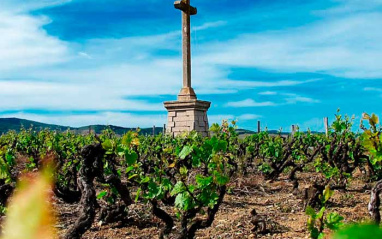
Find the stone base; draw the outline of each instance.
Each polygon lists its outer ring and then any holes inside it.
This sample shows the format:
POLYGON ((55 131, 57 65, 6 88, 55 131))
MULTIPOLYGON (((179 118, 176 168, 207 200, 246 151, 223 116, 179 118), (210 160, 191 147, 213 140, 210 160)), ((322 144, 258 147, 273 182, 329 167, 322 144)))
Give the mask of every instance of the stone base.
POLYGON ((185 132, 195 131, 200 133, 204 136, 209 136, 209 126, 208 122, 207 113, 211 103, 206 101, 194 100, 187 100, 183 101, 179 100, 175 101, 164 102, 164 106, 168 111, 168 122, 166 132, 171 135, 176 136, 181 134, 185 132))
POLYGON ((178 96, 178 101, 184 101, 197 100, 197 97, 195 93, 193 88, 189 87, 186 87, 182 88, 178 96))

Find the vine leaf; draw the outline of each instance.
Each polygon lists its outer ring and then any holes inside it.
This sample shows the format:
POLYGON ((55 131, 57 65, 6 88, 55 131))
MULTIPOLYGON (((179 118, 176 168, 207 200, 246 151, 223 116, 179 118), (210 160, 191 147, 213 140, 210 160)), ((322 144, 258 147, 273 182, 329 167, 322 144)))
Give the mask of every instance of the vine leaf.
POLYGON ((17 187, 16 193, 11 201, 4 225, 3 235, 2 235, 1 239, 48 239, 57 238, 56 231, 53 226, 55 222, 55 218, 52 214, 53 209, 50 201, 52 184, 50 174, 46 172, 36 176, 28 176, 21 179, 17 187))
POLYGON ((185 159, 188 155, 190 155, 193 150, 194 149, 190 146, 184 146, 182 150, 179 154, 179 156, 181 159, 185 159))

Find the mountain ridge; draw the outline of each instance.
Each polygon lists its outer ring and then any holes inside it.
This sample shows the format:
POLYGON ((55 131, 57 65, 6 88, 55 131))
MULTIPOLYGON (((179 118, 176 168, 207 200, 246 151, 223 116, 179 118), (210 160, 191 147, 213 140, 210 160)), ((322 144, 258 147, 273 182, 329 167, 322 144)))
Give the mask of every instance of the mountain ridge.
MULTIPOLYGON (((12 130, 19 132, 23 128, 28 129, 32 127, 36 130, 41 130, 45 129, 63 131, 69 130, 74 132, 83 134, 84 133, 88 133, 90 129, 95 133, 99 134, 105 129, 109 128, 113 130, 117 135, 122 135, 128 131, 135 131, 137 128, 130 128, 112 125, 90 125, 79 127, 74 127, 51 124, 35 121, 13 117, 11 118, 0 118, 0 135, 12 130)), ((147 134, 152 134, 153 130, 152 128, 141 128, 140 133, 144 135, 147 134)), ((159 134, 159 133, 163 132, 163 127, 155 127, 155 134, 159 134)))
MULTIPOLYGON (((63 131, 69 130, 80 134, 84 134, 88 133, 90 129, 97 134, 99 134, 105 129, 109 128, 113 130, 117 135, 122 135, 129 131, 135 131, 137 128, 131 128, 112 125, 90 125, 79 127, 75 127, 65 126, 53 124, 44 123, 36 121, 13 117, 11 118, 0 118, 0 135, 12 130, 19 132, 23 128, 28 129, 32 127, 36 130, 41 130, 45 129, 63 131)), ((251 130, 243 129, 236 129, 237 133, 240 135, 249 135, 257 133, 257 132, 251 130)), ((148 128, 140 128, 140 134, 145 135, 152 135, 153 131, 152 127, 148 128)), ((163 127, 155 127, 155 134, 163 133, 163 127)), ((268 133, 273 134, 278 134, 278 130, 268 130, 268 133)), ((281 135, 288 135, 288 132, 282 132, 281 135)), ((311 132, 314 133, 321 133, 319 132, 311 132)))

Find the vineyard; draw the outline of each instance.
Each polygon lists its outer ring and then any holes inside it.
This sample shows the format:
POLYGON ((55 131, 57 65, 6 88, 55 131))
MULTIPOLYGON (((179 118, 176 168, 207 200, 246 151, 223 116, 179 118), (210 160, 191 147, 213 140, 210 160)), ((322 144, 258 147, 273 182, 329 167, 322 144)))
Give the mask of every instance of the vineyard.
POLYGON ((377 115, 364 114, 358 132, 353 132, 354 119, 337 113, 328 135, 297 131, 292 135, 275 135, 263 132, 242 138, 237 136, 235 122, 229 123, 225 120, 221 125, 215 124, 211 126, 211 137, 204 138, 194 132, 180 137, 170 137, 165 135, 149 136, 139 135, 139 130, 128 132, 120 137, 111 130, 106 130, 101 134, 82 135, 73 133, 44 130, 23 129, 18 133, 11 131, 0 136, 0 197, 1 231, 5 236, 8 232, 4 225, 12 209, 7 206, 19 189, 18 180, 23 174, 37 174, 50 165, 53 182, 51 199, 57 219, 53 223, 60 238, 181 238, 367 238, 378 238, 382 233, 378 227, 381 219, 379 209, 380 202, 379 195, 382 185, 382 132, 377 115))

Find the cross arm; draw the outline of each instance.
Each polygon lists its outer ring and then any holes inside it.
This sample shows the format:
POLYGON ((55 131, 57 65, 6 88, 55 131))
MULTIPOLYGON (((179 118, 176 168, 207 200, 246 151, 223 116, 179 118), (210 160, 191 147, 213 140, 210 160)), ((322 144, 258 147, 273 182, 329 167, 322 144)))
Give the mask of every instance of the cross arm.
POLYGON ((175 8, 187 13, 188 11, 188 7, 190 10, 190 15, 196 15, 197 13, 197 8, 191 6, 186 3, 182 0, 177 0, 179 1, 175 1, 174 4, 175 8))

